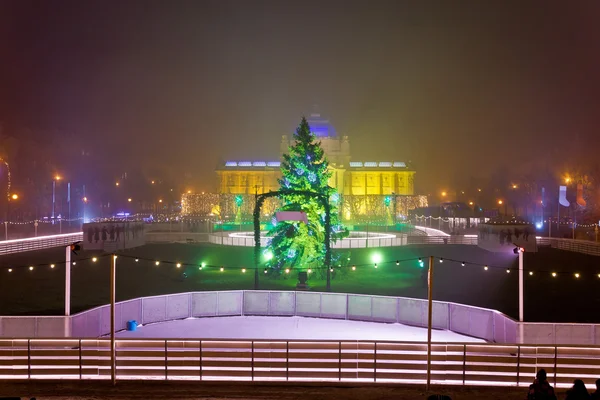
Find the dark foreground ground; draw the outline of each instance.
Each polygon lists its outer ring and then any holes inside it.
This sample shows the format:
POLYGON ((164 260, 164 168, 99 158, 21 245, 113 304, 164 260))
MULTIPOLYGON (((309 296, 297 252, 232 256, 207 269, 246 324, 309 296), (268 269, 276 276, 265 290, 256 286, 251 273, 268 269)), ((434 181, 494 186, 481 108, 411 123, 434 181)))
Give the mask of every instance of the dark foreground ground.
MULTIPOLYGON (((226 383, 217 385, 211 384, 194 384, 178 382, 119 382, 115 388, 108 382, 87 382, 81 383, 73 382, 55 383, 33 382, 14 383, 0 382, 0 396, 21 396, 24 400, 29 398, 58 400, 109 399, 114 400, 137 399, 198 399, 249 400, 286 399, 321 400, 372 400, 425 399, 431 394, 447 394, 454 400, 472 400, 476 399, 497 400, 522 400, 526 395, 527 388, 487 388, 469 387, 465 388, 451 387, 433 387, 430 392, 426 392, 424 386, 364 386, 356 387, 350 386, 298 385, 250 385, 226 383)), ((563 399, 564 393, 558 392, 558 397, 563 399)))
MULTIPOLYGON (((444 263, 435 263, 434 300, 449 301, 500 310, 514 318, 518 316, 518 275, 516 269, 507 274, 507 268, 517 268, 517 257, 513 254, 490 253, 475 246, 459 245, 430 245, 351 250, 339 252, 342 268, 336 267, 332 282, 332 292, 427 298, 426 268, 420 268, 416 258, 430 256, 445 257, 444 263), (463 266, 448 259, 463 260, 475 264, 463 266), (376 254, 381 259, 376 270, 372 261, 376 254), (412 259, 397 266, 396 260, 412 259), (352 264, 357 266, 356 272, 351 270, 352 264), (491 266, 486 272, 483 265, 491 266)), ((249 269, 243 274, 242 268, 251 268, 253 264, 253 249, 246 247, 217 246, 208 244, 152 244, 129 250, 117 260, 117 301, 146 296, 194 291, 254 289, 254 273, 249 269), (212 267, 198 268, 203 262, 212 267), (154 260, 161 260, 160 266, 155 266, 154 260), (176 268, 176 262, 182 262, 181 268, 176 268)), ((600 258, 548 248, 541 248, 539 253, 525 253, 525 269, 534 271, 533 275, 525 274, 525 319, 534 322, 600 322, 600 258), (551 271, 557 271, 557 277, 552 277, 551 271)), ((0 257, 0 315, 61 315, 64 310, 64 261, 64 249, 58 248, 41 251, 0 257), (31 272, 27 266, 55 262, 57 267, 37 266, 31 272)), ((73 258, 78 262, 72 269, 72 313, 109 303, 109 258, 107 254, 94 263, 88 258, 103 254, 83 252, 73 258)), ((294 290, 297 282, 297 271, 279 278, 266 278, 260 268, 260 288, 270 290, 294 290)), ((313 274, 308 282, 312 291, 325 291, 325 280, 313 274)))

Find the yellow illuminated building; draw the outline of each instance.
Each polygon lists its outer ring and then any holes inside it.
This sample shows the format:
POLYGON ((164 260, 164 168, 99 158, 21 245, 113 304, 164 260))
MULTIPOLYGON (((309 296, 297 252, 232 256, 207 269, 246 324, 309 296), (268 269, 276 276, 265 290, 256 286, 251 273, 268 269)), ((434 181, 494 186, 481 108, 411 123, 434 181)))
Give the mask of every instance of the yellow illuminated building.
MULTIPOLYGON (((320 142, 327 157, 332 175, 329 182, 330 186, 336 188, 342 199, 341 207, 343 219, 348 221, 370 216, 378 216, 390 221, 395 212, 397 216, 406 216, 410 209, 427 206, 426 196, 414 196, 414 170, 403 161, 352 161, 348 136, 338 136, 330 123, 319 114, 312 114, 307 120, 313 133, 320 142)), ((244 215, 251 214, 254 206, 254 195, 279 190, 280 186, 278 181, 281 177, 280 160, 264 161, 225 161, 217 170, 217 193, 220 213, 223 217, 235 215, 238 220, 244 215)), ((215 209, 216 199, 193 194, 183 197, 182 212, 186 214, 203 214, 208 208, 215 209)), ((289 152, 290 139, 289 135, 283 135, 280 144, 280 156, 289 152)), ((269 215, 277 205, 274 203, 263 210, 264 215, 269 215)))
MULTIPOLYGON (((329 184, 337 189, 338 193, 345 195, 414 195, 414 171, 406 163, 398 161, 351 161, 350 145, 348 136, 338 137, 329 122, 318 114, 312 114, 308 120, 312 131, 320 142, 329 162, 332 174, 329 184)), ((227 161, 217 170, 218 180, 218 193, 227 194, 259 194, 280 189, 278 180, 281 176, 279 161, 227 161)), ((280 148, 281 154, 287 153, 290 145, 290 138, 285 134, 282 138, 280 148)))

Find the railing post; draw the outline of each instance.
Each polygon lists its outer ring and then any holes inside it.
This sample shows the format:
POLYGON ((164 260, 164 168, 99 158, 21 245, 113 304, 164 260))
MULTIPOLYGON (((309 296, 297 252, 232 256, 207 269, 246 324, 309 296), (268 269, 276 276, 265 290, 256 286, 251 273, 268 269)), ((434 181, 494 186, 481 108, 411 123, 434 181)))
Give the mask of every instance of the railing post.
POLYGON ((80 381, 82 378, 82 339, 79 339, 79 375, 80 381))
POLYGON ((111 379, 113 386, 116 385, 116 358, 115 321, 115 311, 116 307, 115 303, 116 295, 116 260, 117 256, 113 253, 111 256, 110 281, 110 297, 111 301, 110 310, 110 320, 111 332, 110 336, 111 358, 111 379))
POLYGON ((286 341, 286 381, 289 381, 289 341, 286 341))
POLYGON ((465 385, 466 379, 466 344, 464 344, 463 347, 463 377, 462 382, 463 380, 463 386, 465 385))
POLYGON ((202 382, 203 378, 203 350, 202 345, 203 347, 203 341, 201 340, 199 340, 199 377, 202 382))
POLYGON ((378 381, 377 380, 377 342, 374 342, 374 382, 378 381))
POLYGON ((431 356, 432 348, 432 320, 433 302, 432 298, 433 280, 434 256, 429 256, 428 284, 428 327, 427 350, 427 377, 426 390, 429 391, 431 379, 431 368, 432 354, 431 356))
POLYGON ((339 357, 338 360, 338 365, 339 369, 338 374, 338 380, 341 381, 342 375, 342 350, 341 341, 339 341, 338 350, 339 357))
POLYGON ((555 344, 554 361, 554 385, 556 388, 557 376, 557 347, 555 344))
POLYGON ((254 381, 254 341, 252 341, 251 344, 252 348, 251 353, 251 371, 252 381, 254 381))
POLYGON ((28 379, 31 379, 31 339, 28 339, 27 344, 28 365, 28 379))
POLYGON ((517 348, 517 387, 519 387, 519 382, 521 379, 521 345, 518 345, 517 348))
POLYGON ((165 372, 164 370, 165 376, 165 380, 168 380, 168 348, 167 339, 165 339, 164 342, 164 356, 165 372))

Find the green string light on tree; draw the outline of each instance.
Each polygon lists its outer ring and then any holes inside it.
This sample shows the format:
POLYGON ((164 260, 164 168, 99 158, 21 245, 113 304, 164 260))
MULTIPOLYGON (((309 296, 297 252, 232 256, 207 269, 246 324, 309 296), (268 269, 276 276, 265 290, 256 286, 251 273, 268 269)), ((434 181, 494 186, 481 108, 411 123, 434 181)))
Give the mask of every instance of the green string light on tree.
MULTIPOLYGON (((272 227, 268 234, 271 238, 268 248, 273 255, 270 266, 280 268, 284 266, 319 267, 323 262, 326 248, 325 243, 324 224, 325 208, 319 199, 300 194, 288 193, 280 196, 281 206, 277 211, 301 211, 306 213, 308 224, 295 221, 280 221, 272 227)), ((315 192, 326 196, 335 201, 330 201, 331 211, 331 237, 333 241, 348 236, 348 231, 340 225, 338 213, 339 196, 336 190, 327 184, 332 174, 328 169, 328 162, 320 144, 312 133, 306 119, 303 118, 294 135, 295 142, 289 149, 289 153, 283 155, 281 166, 282 177, 279 182, 282 191, 286 190, 315 192)))

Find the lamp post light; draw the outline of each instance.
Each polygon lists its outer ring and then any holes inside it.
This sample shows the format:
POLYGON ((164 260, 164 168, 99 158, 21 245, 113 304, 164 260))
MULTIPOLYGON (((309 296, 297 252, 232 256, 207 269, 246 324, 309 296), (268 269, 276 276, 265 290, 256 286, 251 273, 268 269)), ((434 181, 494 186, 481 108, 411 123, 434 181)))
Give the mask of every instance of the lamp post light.
POLYGON ((86 205, 88 201, 88 199, 85 195, 82 199, 83 205, 83 220, 84 224, 86 220, 86 205))
POLYGON ((10 220, 11 213, 10 209, 11 201, 15 201, 19 199, 19 197, 17 194, 13 194, 8 196, 7 207, 7 213, 6 218, 4 222, 5 230, 5 240, 8 240, 8 224, 10 220))
POLYGON ((11 201, 13 202, 18 200, 19 198, 20 197, 16 194, 12 194, 9 199, 8 203, 7 216, 7 220, 10 221, 11 219, 11 213, 10 209, 11 201))
POLYGON ((52 185, 52 213, 51 217, 53 222, 54 222, 55 216, 55 210, 56 190, 56 182, 61 180, 61 176, 57 175, 53 178, 52 185))

